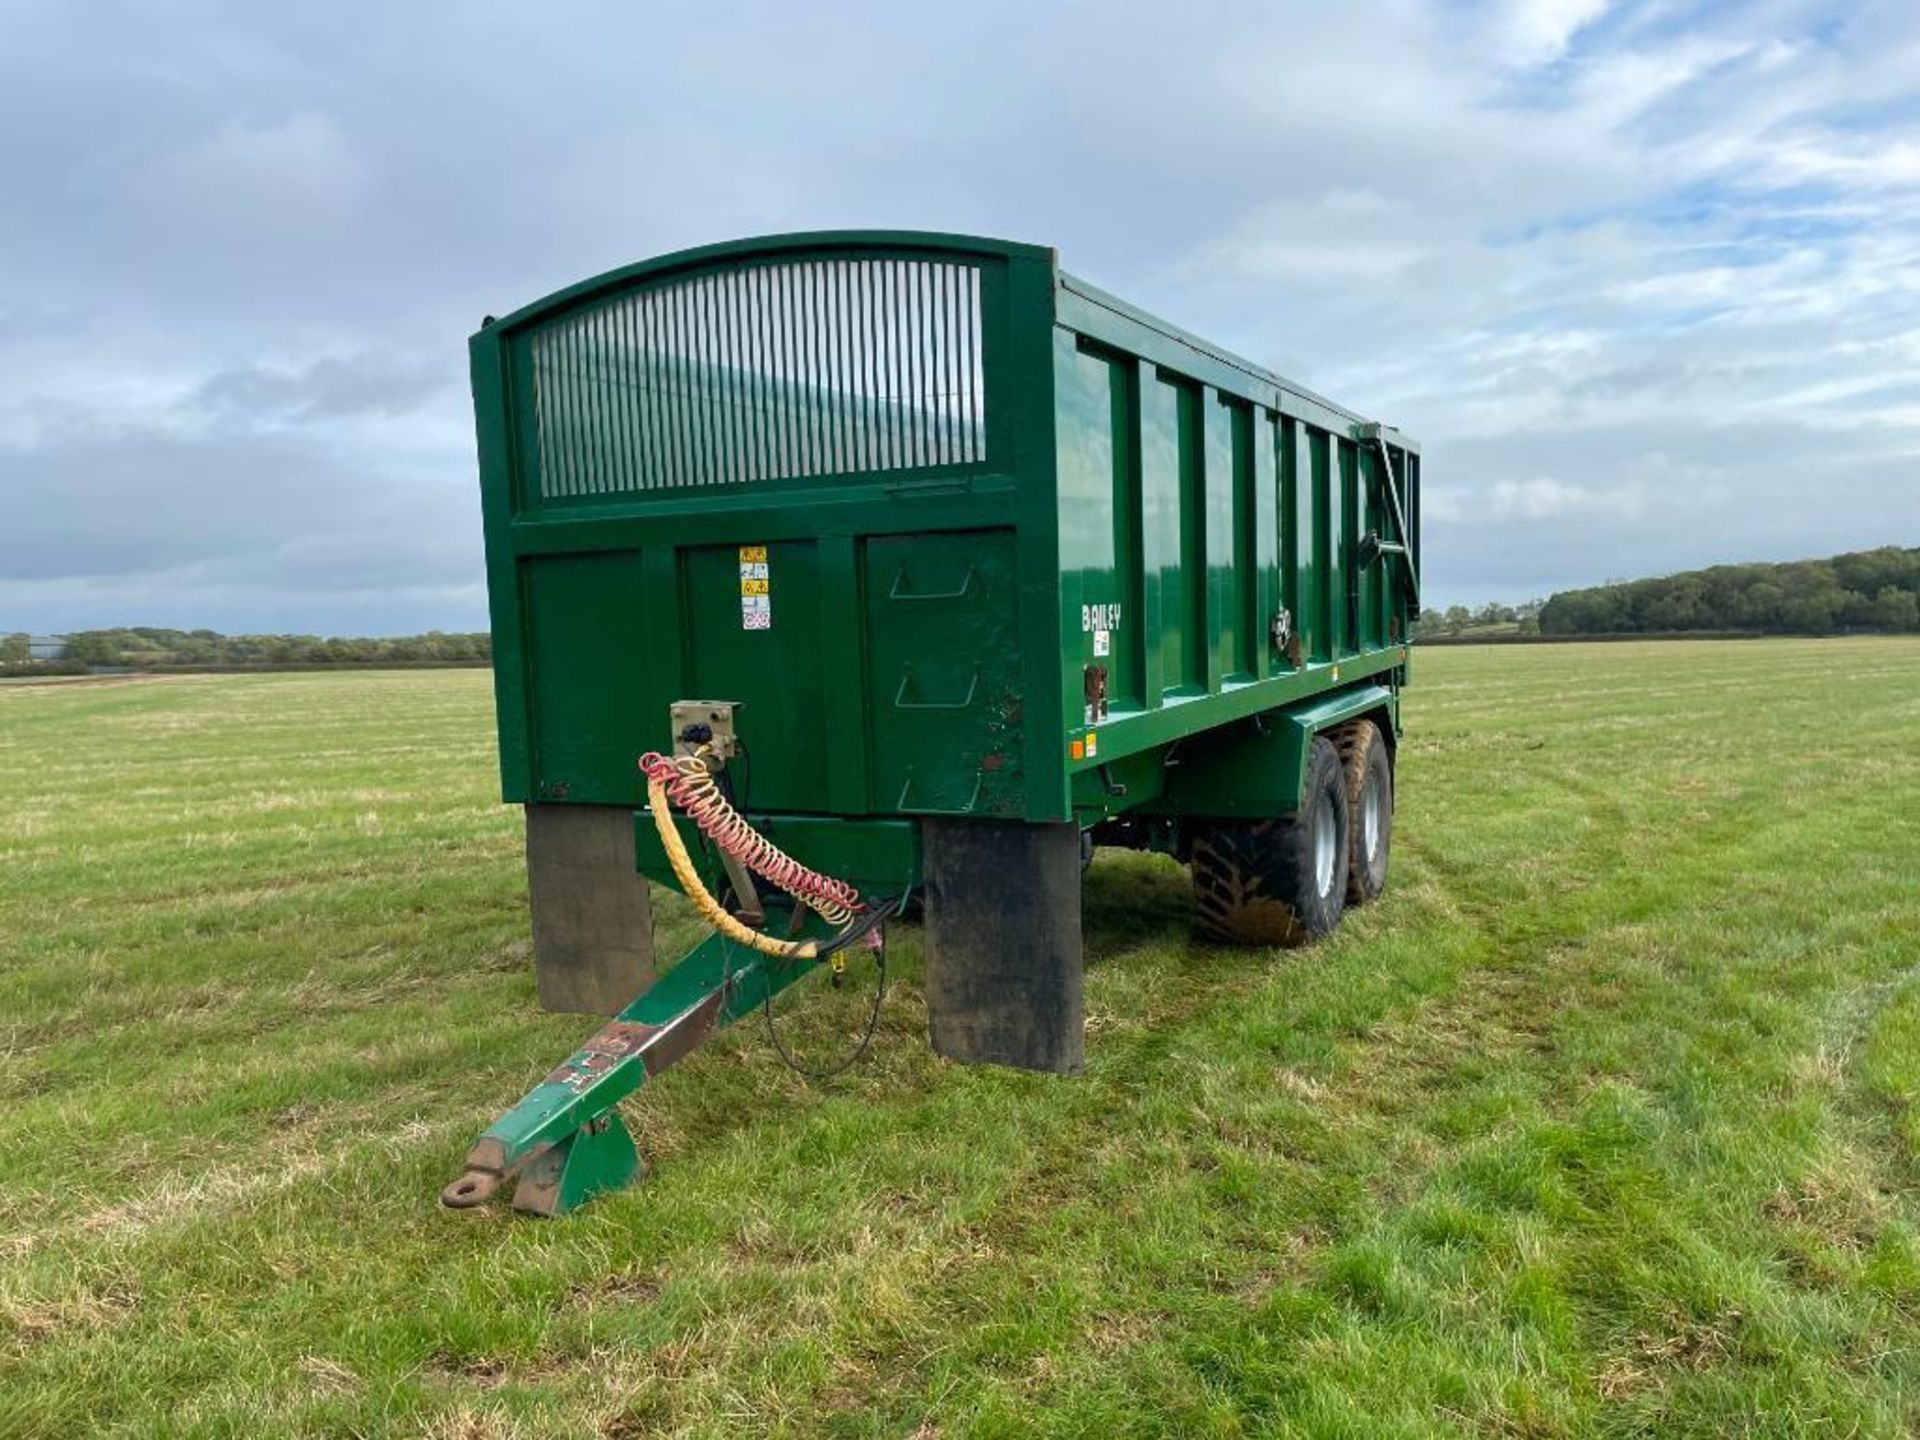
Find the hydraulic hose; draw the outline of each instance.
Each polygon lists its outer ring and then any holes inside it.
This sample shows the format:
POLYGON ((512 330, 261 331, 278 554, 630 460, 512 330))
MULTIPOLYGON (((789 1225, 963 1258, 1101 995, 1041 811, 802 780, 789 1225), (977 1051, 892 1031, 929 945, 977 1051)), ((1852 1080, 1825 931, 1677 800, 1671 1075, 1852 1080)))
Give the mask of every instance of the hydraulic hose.
POLYGON ((650 775, 648 783, 649 806, 670 865, 684 892, 705 921, 728 938, 767 955, 780 958, 812 958, 818 954, 818 942, 812 939, 793 941, 780 940, 752 929, 734 917, 708 891, 697 872, 673 821, 665 784, 650 775))
POLYGON ((670 803, 677 803, 717 847, 843 931, 854 924, 856 912, 867 910, 855 887, 804 866, 753 829, 720 792, 705 751, 693 755, 671 758, 651 751, 638 762, 648 781, 648 804, 674 874, 704 920, 725 936, 771 957, 813 958, 823 953, 818 940, 782 940, 757 932, 731 915, 706 889, 674 824, 670 803))
POLYGON ((856 912, 866 910, 855 887, 804 866, 750 826, 720 791, 705 749, 696 754, 671 758, 651 751, 638 762, 651 783, 660 782, 672 800, 719 849, 821 916, 828 924, 841 929, 851 923, 856 912))

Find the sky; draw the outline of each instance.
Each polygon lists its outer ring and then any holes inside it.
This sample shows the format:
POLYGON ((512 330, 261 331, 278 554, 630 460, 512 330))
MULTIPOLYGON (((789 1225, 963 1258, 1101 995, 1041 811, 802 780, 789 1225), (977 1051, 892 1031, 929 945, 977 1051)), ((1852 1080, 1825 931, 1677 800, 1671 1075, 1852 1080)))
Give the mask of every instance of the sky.
POLYGON ((0 632, 134 624, 357 635, 486 626, 465 338, 481 319, 613 266, 698 243, 796 229, 881 226, 985 233, 1058 247, 1063 267, 1423 442, 1427 603, 1516 601, 1611 578, 1920 541, 1920 5, 1894 3, 1673 3, 1669 0, 1353 0, 1349 3, 1017 4, 441 3, 290 5, 0 1, 0 632))

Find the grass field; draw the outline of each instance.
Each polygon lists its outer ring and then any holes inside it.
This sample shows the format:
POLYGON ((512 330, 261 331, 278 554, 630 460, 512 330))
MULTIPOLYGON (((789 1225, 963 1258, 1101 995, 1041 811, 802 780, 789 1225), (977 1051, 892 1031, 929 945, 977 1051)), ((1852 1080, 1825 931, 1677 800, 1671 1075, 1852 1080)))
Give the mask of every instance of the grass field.
MULTIPOLYGON (((778 1065, 753 1025, 724 1037, 627 1107, 654 1177, 559 1223, 435 1205, 474 1134, 591 1028, 534 1009, 516 815, 496 804, 488 678, 481 672, 188 678, 0 693, 0 1434, 869 1435, 1910 1435, 1920 1428, 1920 642, 1865 640, 1448 649, 1421 656, 1407 708, 1394 878, 1386 898, 1311 952, 1242 953, 1190 945, 1184 875, 1166 860, 1107 852, 1088 876, 1089 1071, 1076 1082, 947 1065, 924 1046, 918 932, 898 935, 898 986, 870 1061, 842 1081, 810 1088, 778 1065)), ((663 944, 692 937, 683 910, 663 907, 663 944)))

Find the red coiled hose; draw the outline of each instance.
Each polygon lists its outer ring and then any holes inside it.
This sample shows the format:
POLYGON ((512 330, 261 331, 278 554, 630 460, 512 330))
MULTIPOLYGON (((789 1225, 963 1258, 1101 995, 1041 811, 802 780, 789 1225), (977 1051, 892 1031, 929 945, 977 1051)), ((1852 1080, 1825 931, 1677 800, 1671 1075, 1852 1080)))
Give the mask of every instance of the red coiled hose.
POLYGON ((837 927, 849 925, 855 913, 866 910, 855 887, 806 867, 754 830, 720 791, 704 754, 672 757, 651 751, 640 757, 639 767, 650 780, 661 785, 671 799, 715 846, 837 927))

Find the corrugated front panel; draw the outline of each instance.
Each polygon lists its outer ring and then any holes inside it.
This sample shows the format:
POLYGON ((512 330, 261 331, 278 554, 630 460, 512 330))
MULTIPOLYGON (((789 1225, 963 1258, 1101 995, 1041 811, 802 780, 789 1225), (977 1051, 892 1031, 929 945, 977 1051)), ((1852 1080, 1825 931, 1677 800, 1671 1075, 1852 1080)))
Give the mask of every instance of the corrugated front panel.
POLYGON ((858 258, 766 262, 669 281, 607 299, 542 327, 529 339, 538 475, 531 492, 541 501, 565 501, 786 479, 963 466, 987 459, 980 266, 961 260, 858 258))

